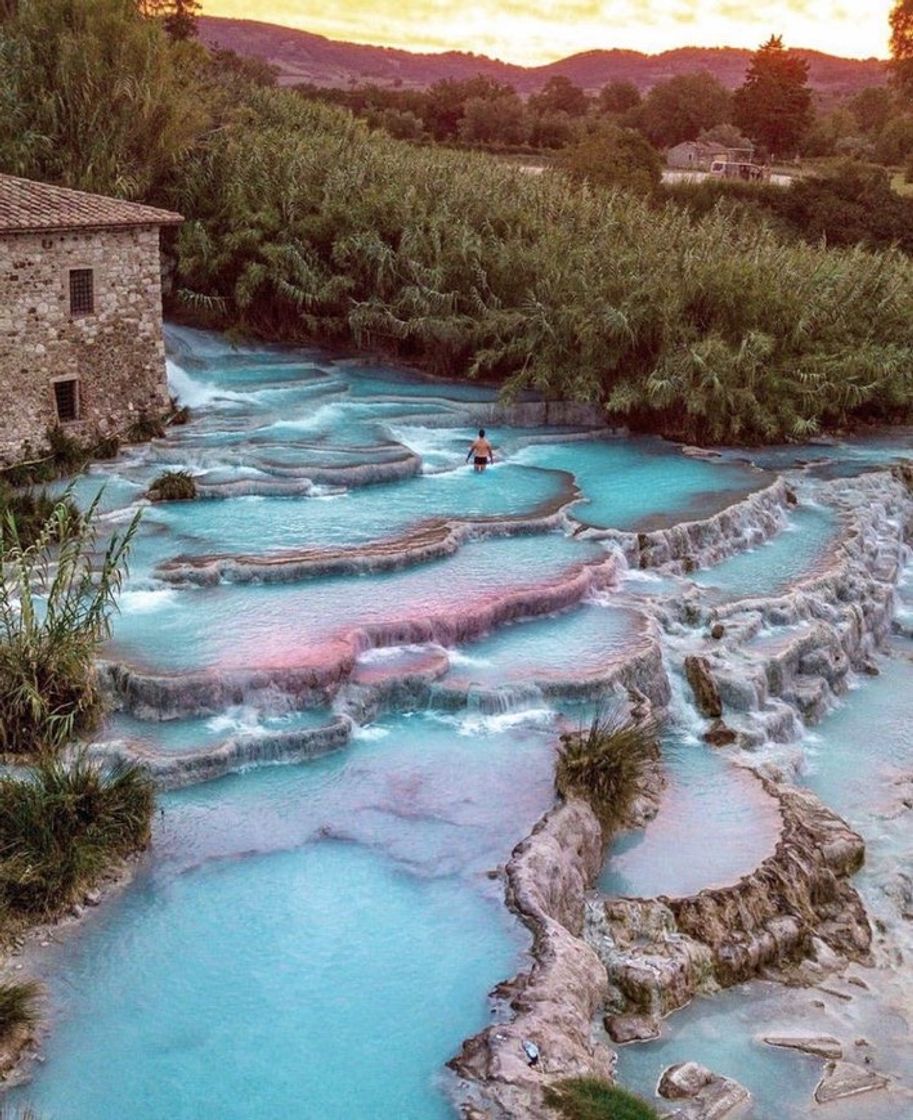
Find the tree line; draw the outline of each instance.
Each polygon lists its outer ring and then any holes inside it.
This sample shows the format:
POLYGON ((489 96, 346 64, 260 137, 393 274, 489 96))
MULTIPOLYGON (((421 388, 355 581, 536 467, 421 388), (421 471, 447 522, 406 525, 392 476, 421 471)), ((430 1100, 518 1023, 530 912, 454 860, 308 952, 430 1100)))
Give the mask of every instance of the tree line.
MULTIPOLYGON (((599 402, 613 418, 691 440, 752 442, 806 437, 823 428, 908 417, 913 399, 913 261, 897 249, 832 248, 784 233, 776 217, 717 198, 704 208, 641 190, 602 189, 584 152, 579 163, 533 177, 490 155, 400 142, 344 109, 273 87, 264 67, 168 34, 161 18, 143 16, 130 0, 20 0, 18 13, 0 26, 0 169, 91 190, 143 199, 180 210, 188 219, 167 249, 172 259, 171 311, 213 326, 235 328, 273 339, 344 343, 411 361, 443 375, 496 378, 509 395, 529 386, 550 397, 599 402)), ((642 169, 646 138, 613 122, 617 166, 632 174, 642 169)))

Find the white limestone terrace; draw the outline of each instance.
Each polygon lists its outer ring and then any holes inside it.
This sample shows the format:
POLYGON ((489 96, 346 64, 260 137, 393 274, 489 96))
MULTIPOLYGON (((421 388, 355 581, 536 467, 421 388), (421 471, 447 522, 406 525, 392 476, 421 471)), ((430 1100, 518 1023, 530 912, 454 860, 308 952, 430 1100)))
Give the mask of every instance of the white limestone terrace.
MULTIPOLYGON (((80 479, 80 493, 108 478, 104 517, 117 524, 146 502, 142 494, 162 468, 189 469, 203 484, 199 501, 149 505, 103 670, 118 711, 91 747, 98 756, 140 759, 177 804, 257 802, 257 789, 281 782, 309 791, 307 845, 344 840, 424 877, 450 876, 497 893, 503 879, 510 908, 532 934, 532 954, 494 1002, 498 1025, 466 1043, 449 1090, 467 1116, 542 1116, 542 1086, 555 1077, 614 1068, 604 1017, 619 1038, 660 1030, 660 1016, 699 992, 812 956, 816 940, 844 959, 867 954, 865 911, 849 879, 861 859, 862 841, 828 806, 794 790, 806 727, 832 708, 888 637, 913 514, 908 477, 883 470, 832 483, 801 467, 783 474, 683 454, 677 446, 596 431, 581 410, 550 408, 551 430, 541 401, 504 407, 485 386, 453 386, 325 355, 256 347, 232 349, 216 337, 178 330, 171 376, 196 408, 191 425, 80 479), (676 813, 698 783, 718 781, 742 805, 756 842, 728 880, 708 856, 706 880, 640 893, 636 857, 629 857, 626 899, 599 889, 608 840, 583 804, 554 805, 551 759, 559 731, 585 720, 600 702, 665 713, 686 747, 667 775, 651 770, 631 818, 640 829, 676 813), (421 776, 370 778, 391 741, 432 753, 421 776), (462 464, 469 438, 483 416, 505 461, 478 476, 462 464), (688 659, 699 659, 712 710, 698 711, 685 680, 688 659), (336 767, 359 786, 351 801, 321 779, 336 767), (781 915, 773 902, 785 882, 796 898, 794 911, 781 915), (537 1041, 543 1061, 530 1070, 520 1044, 537 1041), (704 752, 708 772, 690 768, 687 752, 704 752), (486 781, 485 759, 500 767, 500 786, 486 781), (732 918, 745 896, 751 921, 732 918), (792 872, 795 860, 808 866, 801 883, 792 872), (447 791, 425 804, 425 786, 447 791), (729 743, 712 753, 702 736, 729 743), (525 761, 510 766, 513 740, 525 761)), ((154 1087, 149 1108, 167 1108, 166 1088, 154 1087)), ((40 1073, 52 1103, 64 1086, 40 1073)), ((722 823, 708 810, 706 834, 721 836, 722 823)), ((226 807, 228 836, 240 810, 226 807)))

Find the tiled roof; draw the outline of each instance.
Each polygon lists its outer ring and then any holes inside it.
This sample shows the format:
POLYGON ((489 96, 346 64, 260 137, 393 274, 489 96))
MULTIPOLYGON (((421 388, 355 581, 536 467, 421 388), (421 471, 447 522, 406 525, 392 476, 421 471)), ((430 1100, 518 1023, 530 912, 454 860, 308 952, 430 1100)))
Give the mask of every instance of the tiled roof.
POLYGON ((64 188, 41 182, 0 174, 0 234, 14 232, 37 232, 74 229, 174 225, 184 220, 179 214, 124 200, 64 188))

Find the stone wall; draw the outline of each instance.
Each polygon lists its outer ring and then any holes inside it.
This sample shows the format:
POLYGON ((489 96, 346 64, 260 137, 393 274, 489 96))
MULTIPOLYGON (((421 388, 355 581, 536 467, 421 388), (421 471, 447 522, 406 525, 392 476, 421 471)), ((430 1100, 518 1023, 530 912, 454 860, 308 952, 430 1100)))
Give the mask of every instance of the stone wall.
POLYGON ((86 442, 101 434, 124 432, 141 413, 160 415, 168 404, 162 326, 159 233, 157 227, 0 235, 0 389, 4 401, 0 413, 0 461, 21 457, 26 440, 35 448, 45 445, 47 429, 57 423, 53 383, 58 378, 79 377, 80 419, 65 425, 67 432, 86 442), (94 269, 94 312, 82 317, 70 317, 69 269, 94 269))

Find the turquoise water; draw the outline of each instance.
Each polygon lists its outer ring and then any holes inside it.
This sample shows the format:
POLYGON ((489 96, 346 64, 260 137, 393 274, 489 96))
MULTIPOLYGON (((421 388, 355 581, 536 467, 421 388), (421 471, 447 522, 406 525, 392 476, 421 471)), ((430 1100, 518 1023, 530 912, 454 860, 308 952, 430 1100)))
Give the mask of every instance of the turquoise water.
POLYGON ((193 542, 192 553, 207 552, 257 554, 273 549, 340 547, 396 536, 423 521, 435 519, 480 519, 530 514, 561 499, 566 481, 557 473, 501 464, 483 474, 474 474, 470 466, 440 474, 423 474, 396 484, 383 484, 298 499, 254 496, 230 500, 212 500, 199 503, 163 503, 152 508, 146 516, 150 523, 162 525, 193 542))
POLYGON ((707 516, 752 490, 760 488, 770 481, 769 477, 736 463, 721 464, 688 457, 672 446, 655 439, 630 438, 592 441, 532 445, 518 454, 517 461, 573 473, 585 495, 585 501, 574 508, 574 517, 588 525, 626 529, 653 527, 667 522, 707 516))
MULTIPOLYGON (((583 440, 581 430, 493 430, 499 463, 481 477, 462 466, 478 407, 494 399, 491 388, 436 382, 311 351, 229 346, 215 334, 170 330, 172 388, 193 408, 193 422, 78 479, 80 502, 105 482, 106 526, 124 526, 162 468, 188 469, 219 498, 147 509, 107 656, 177 678, 190 669, 237 674, 264 668, 339 666, 338 711, 354 711, 371 680, 430 667, 442 673, 441 686, 505 692, 505 703, 382 715, 355 730, 347 747, 305 764, 263 767, 163 796, 151 851, 135 884, 49 955, 43 967, 54 1019, 33 1084, 12 1094, 59 1120, 194 1119, 441 1120, 452 1115, 442 1065, 491 1018, 486 992, 522 967, 529 938, 508 915, 497 870, 553 801, 554 750, 559 730, 590 711, 545 700, 530 681, 575 683, 603 672, 639 639, 643 620, 610 589, 573 610, 524 622, 514 616, 553 609, 546 591, 607 558, 602 545, 558 532, 466 542, 451 556, 385 573, 307 578, 280 584, 169 585, 157 578, 158 566, 181 555, 262 555, 278 549, 346 546, 393 537, 430 519, 520 516, 565 497, 571 474, 585 495, 572 516, 594 526, 631 528, 710 513, 769 479, 743 465, 697 461, 659 440, 583 440), (510 623, 472 641, 460 640, 465 628, 522 590, 510 623), (357 690, 344 681, 356 653, 368 643, 396 648, 370 651, 358 662, 357 690)), ((655 825, 616 848, 605 882, 678 891, 737 875, 760 856, 769 839, 751 782, 704 748, 669 742, 670 789, 655 825), (707 828, 714 830, 714 860, 706 861, 707 828), (727 796, 710 812, 711 790, 727 796)), ((263 708, 237 705, 213 716, 162 723, 115 715, 104 732, 176 756, 238 736, 294 732, 331 720, 331 709, 283 714, 282 697, 264 690, 263 708)), ((669 594, 676 583, 644 580, 643 596, 669 594)), ((632 577, 617 595, 636 606, 640 583, 632 577)))
POLYGON ((107 721, 96 737, 100 742, 124 739, 168 753, 181 754, 215 746, 233 737, 256 737, 268 734, 280 734, 316 728, 327 724, 333 715, 327 709, 312 709, 277 715, 270 715, 238 705, 212 717, 164 721, 142 720, 125 713, 115 713, 107 721))
POLYGON ((627 651, 634 647, 645 623, 633 612, 615 607, 588 603, 579 608, 555 617, 519 623, 505 627, 481 640, 467 644, 451 654, 451 669, 440 681, 446 686, 463 687, 474 684, 489 686, 520 681, 581 680, 604 672, 627 651))
POLYGON ((749 1120, 805 1120, 820 1113, 842 1120, 894 1120, 910 1114, 913 1062, 910 1052, 910 982, 900 963, 913 952, 904 882, 913 858, 909 812, 902 803, 905 787, 896 782, 913 774, 913 672, 909 643, 900 643, 891 658, 880 659, 881 676, 866 680, 802 742, 802 781, 865 836, 867 849, 865 866, 855 879, 870 915, 881 927, 876 942, 876 969, 850 968, 867 987, 859 989, 835 979, 824 986, 845 992, 844 999, 816 990, 792 990, 771 984, 756 983, 698 1000, 666 1021, 661 1041, 620 1049, 619 1072, 624 1083, 649 1097, 663 1068, 677 1061, 696 1060, 745 1084, 755 1097, 749 1120), (859 1063, 868 1054, 875 1069, 893 1078, 898 1093, 905 1089, 908 1096, 874 1093, 818 1108, 811 1098, 824 1064, 815 1058, 767 1046, 760 1040, 763 1034, 806 1034, 823 1032, 839 1038, 849 1060, 859 1063), (869 1045, 857 1047, 860 1037, 869 1045))
POLYGON ((368 627, 380 632, 411 621, 419 625, 430 620, 477 612, 519 589, 534 589, 572 577, 584 564, 606 558, 600 546, 549 533, 543 536, 495 539, 470 543, 450 557, 399 571, 360 576, 319 577, 299 583, 269 584, 254 588, 248 585, 144 591, 138 599, 127 598, 114 625, 114 638, 107 656, 160 669, 282 667, 325 664, 346 649, 350 633, 368 627))
POLYGON ((622 836, 613 844, 598 884, 606 894, 640 897, 691 895, 707 887, 731 885, 773 853, 780 830, 780 818, 775 804, 752 775, 729 762, 726 757, 686 733, 668 734, 663 743, 663 763, 667 781, 658 814, 645 828, 622 836))
POLYGON ((757 548, 735 555, 713 568, 695 573, 691 578, 700 586, 706 588, 712 597, 727 600, 757 596, 774 595, 784 591, 793 583, 815 573, 827 561, 828 551, 839 537, 839 519, 833 511, 824 507, 809 506, 795 511, 785 529, 757 548))
POLYGON ((155 841, 155 859, 136 885, 48 962, 56 1022, 34 1084, 16 1094, 61 1120, 214 1116, 252 1120, 276 1116, 330 1118, 397 1116, 430 1119, 452 1115, 439 1087, 441 1066, 486 1018, 486 991, 512 971, 525 940, 501 903, 501 884, 487 876, 552 801, 552 728, 548 723, 426 716, 392 717, 363 729, 355 747, 305 765, 264 769, 164 796, 155 841))

